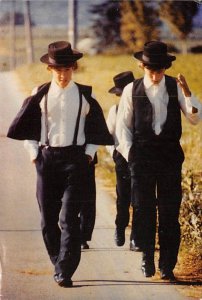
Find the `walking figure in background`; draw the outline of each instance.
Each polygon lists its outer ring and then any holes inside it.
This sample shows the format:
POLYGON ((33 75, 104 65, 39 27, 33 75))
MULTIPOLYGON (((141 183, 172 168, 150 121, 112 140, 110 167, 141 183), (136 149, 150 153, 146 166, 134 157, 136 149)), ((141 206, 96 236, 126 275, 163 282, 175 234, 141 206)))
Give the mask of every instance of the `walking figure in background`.
POLYGON ((131 173, 132 195, 133 204, 139 211, 141 223, 138 223, 142 238, 142 248, 143 252, 142 263, 142 269, 143 273, 146 277, 150 277, 154 275, 156 270, 154 261, 156 226, 156 220, 157 216, 156 207, 157 205, 159 220, 158 235, 160 247, 159 267, 161 279, 176 280, 173 271, 175 267, 177 260, 180 241, 180 225, 178 219, 182 195, 181 182, 181 170, 184 157, 183 151, 180 144, 181 132, 181 111, 193 125, 200 121, 201 105, 194 97, 191 93, 184 77, 180 73, 176 78, 165 75, 166 69, 170 68, 176 57, 167 53, 167 44, 157 41, 149 41, 144 46, 144 50, 134 54, 144 72, 144 77, 136 80, 132 83, 126 86, 122 95, 118 111, 116 131, 119 144, 117 149, 125 158, 129 163, 131 173))
MULTIPOLYGON (((125 230, 129 223, 130 217, 131 191, 131 184, 130 171, 126 159, 116 149, 118 145, 118 141, 116 135, 116 124, 118 105, 114 105, 110 108, 108 116, 107 121, 108 128, 114 139, 114 145, 106 147, 109 152, 115 163, 116 179, 116 193, 117 197, 116 202, 116 210, 117 212, 115 222, 116 226, 115 233, 115 242, 117 246, 123 246, 125 242, 125 230)), ((115 85, 108 92, 114 94, 119 97, 122 95, 123 90, 126 85, 134 81, 134 77, 132 71, 128 71, 117 74, 113 79, 115 85)), ((138 209, 132 208, 132 224, 130 238, 130 250, 135 251, 141 251, 141 246, 138 225, 138 209)))
POLYGON ((41 215, 41 228, 45 245, 55 269, 54 279, 59 286, 66 287, 72 287, 72 276, 76 270, 80 261, 81 251, 80 213, 82 203, 87 200, 85 193, 88 182, 89 167, 95 155, 98 145, 113 144, 113 140, 107 128, 101 107, 92 95, 92 88, 72 81, 72 75, 78 61, 84 54, 72 49, 70 42, 60 41, 52 43, 48 46, 48 53, 41 57, 41 61, 47 65, 52 77, 51 82, 44 84, 36 89, 30 97, 25 100, 20 111, 9 128, 8 137, 25 141, 25 146, 29 153, 31 161, 36 165, 37 177, 37 198, 41 215))
POLYGON ((96 192, 95 171, 95 166, 97 163, 97 154, 95 154, 93 161, 90 163, 88 172, 87 177, 87 181, 85 195, 86 199, 82 204, 80 213, 80 217, 81 241, 81 249, 86 250, 84 249, 89 249, 89 246, 88 241, 91 241, 95 223, 96 215, 96 192))

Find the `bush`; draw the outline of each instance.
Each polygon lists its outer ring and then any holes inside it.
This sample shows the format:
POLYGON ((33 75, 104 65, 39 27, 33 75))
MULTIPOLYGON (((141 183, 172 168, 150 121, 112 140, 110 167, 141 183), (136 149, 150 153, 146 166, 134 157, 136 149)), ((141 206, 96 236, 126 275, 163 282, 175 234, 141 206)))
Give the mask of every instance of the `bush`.
POLYGON ((197 45, 199 46, 191 47, 190 50, 191 53, 197 53, 195 54, 200 53, 202 53, 202 45, 197 45))
POLYGON ((202 186, 201 173, 196 173, 192 170, 185 170, 182 174, 182 183, 183 197, 182 201, 180 218, 182 237, 182 242, 188 245, 192 248, 199 248, 201 244, 201 229, 202 225, 201 223, 202 217, 201 194, 202 186))

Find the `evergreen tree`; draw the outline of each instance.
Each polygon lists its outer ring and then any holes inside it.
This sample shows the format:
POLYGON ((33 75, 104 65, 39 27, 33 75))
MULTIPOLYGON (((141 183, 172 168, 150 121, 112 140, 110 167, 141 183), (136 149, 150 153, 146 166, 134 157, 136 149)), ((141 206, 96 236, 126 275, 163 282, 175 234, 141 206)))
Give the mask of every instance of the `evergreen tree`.
POLYGON ((131 51, 142 49, 145 42, 155 39, 156 40, 159 36, 159 32, 158 27, 159 23, 158 12, 156 8, 155 2, 148 1, 134 0, 126 0, 120 2, 121 10, 121 36, 128 48, 130 52, 131 51))
POLYGON ((95 37, 99 40, 98 45, 97 45, 100 50, 100 51, 107 48, 105 47, 110 47, 118 45, 121 43, 120 30, 120 1, 116 0, 108 0, 101 4, 97 4, 93 5, 90 9, 90 11, 93 15, 92 22, 93 20, 93 24, 91 28, 93 32, 95 37))
POLYGON ((198 11, 199 5, 197 2, 193 1, 175 1, 171 0, 173 1, 163 1, 159 4, 159 8, 160 18, 167 23, 171 30, 182 42, 182 52, 185 53, 187 52, 186 40, 189 33, 192 31, 193 27, 193 18, 196 14, 198 11))

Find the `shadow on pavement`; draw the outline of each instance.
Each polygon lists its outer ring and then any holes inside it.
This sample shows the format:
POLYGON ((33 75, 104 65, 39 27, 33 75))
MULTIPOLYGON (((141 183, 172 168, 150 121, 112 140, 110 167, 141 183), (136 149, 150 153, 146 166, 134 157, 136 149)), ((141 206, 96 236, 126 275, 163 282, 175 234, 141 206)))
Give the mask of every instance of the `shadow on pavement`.
POLYGON ((201 282, 193 281, 180 281, 170 282, 162 281, 164 282, 152 281, 136 281, 118 280, 80 280, 78 281, 74 281, 74 283, 76 283, 80 282, 81 284, 82 285, 74 285, 75 287, 78 286, 113 286, 118 284, 119 285, 162 285, 189 285, 196 286, 202 285, 202 283, 201 282), (82 284, 83 282, 85 284, 82 284))

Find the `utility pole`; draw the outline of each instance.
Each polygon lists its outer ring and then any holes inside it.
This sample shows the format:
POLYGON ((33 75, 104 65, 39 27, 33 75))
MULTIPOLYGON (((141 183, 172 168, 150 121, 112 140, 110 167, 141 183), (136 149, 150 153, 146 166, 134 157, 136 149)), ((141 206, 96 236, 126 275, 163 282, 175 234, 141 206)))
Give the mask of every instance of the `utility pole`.
POLYGON ((27 1, 24 2, 24 23, 25 27, 26 45, 27 59, 27 63, 32 63, 34 62, 33 45, 32 31, 31 26, 30 6, 30 1, 25 0, 27 1))
POLYGON ((11 70, 15 69, 16 65, 16 39, 15 22, 15 0, 13 1, 11 1, 10 14, 10 70, 11 70))
POLYGON ((78 36, 77 27, 77 15, 78 1, 76 0, 68 0, 68 39, 72 46, 72 48, 76 48, 78 36))

